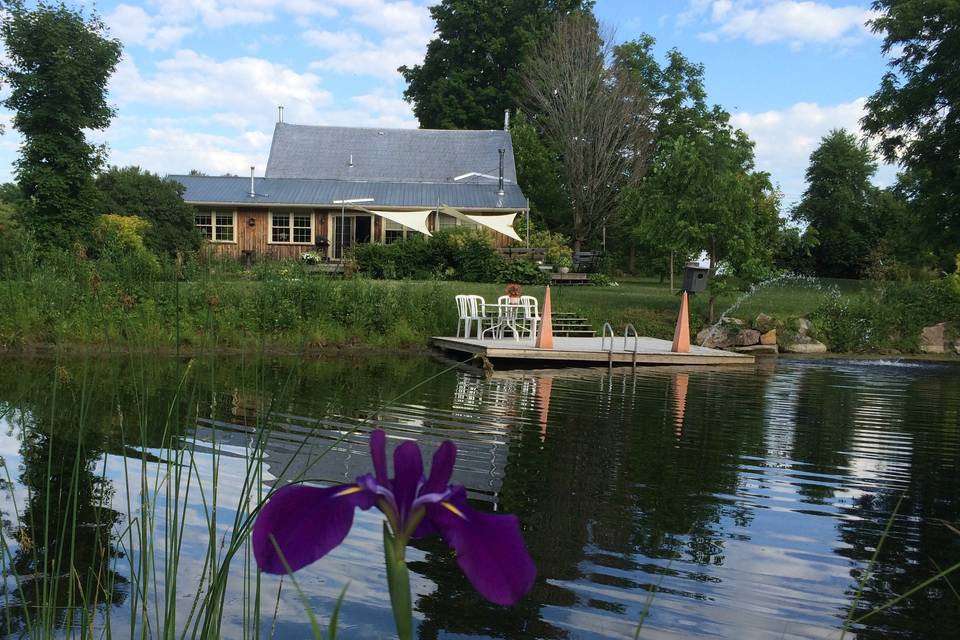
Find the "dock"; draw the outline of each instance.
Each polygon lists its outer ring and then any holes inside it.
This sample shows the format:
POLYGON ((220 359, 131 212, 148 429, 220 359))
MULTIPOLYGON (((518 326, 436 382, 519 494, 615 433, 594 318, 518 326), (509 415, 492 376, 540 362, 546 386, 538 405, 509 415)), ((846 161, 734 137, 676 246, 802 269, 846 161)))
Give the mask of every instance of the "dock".
POLYGON ((431 343, 434 347, 447 351, 482 356, 492 361, 500 361, 508 366, 541 365, 549 363, 552 367, 570 366, 621 365, 651 366, 658 365, 749 365, 755 362, 754 356, 691 345, 688 353, 675 353, 671 351, 672 342, 665 340, 646 337, 614 337, 612 344, 609 336, 605 338, 597 337, 554 337, 554 349, 537 349, 532 338, 517 340, 512 338, 479 340, 475 338, 451 337, 433 337, 431 343))

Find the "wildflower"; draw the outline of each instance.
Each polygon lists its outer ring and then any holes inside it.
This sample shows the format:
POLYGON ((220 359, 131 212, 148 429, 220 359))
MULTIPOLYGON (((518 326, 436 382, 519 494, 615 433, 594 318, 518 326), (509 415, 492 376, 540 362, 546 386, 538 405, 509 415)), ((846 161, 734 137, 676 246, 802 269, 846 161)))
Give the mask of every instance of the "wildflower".
POLYGON ((374 472, 358 477, 355 483, 323 488, 294 484, 279 489, 262 508, 253 530, 254 552, 260 569, 268 573, 283 574, 288 570, 295 571, 323 557, 343 541, 351 528, 355 509, 378 508, 386 517, 392 535, 385 535, 387 557, 401 557, 408 541, 437 533, 457 552, 456 560, 468 579, 482 596, 494 603, 506 605, 513 604, 529 591, 535 579, 536 569, 524 545, 516 516, 489 514, 475 510, 468 505, 464 486, 449 484, 456 455, 456 446, 446 440, 435 453, 428 478, 424 476, 420 449, 414 442, 405 442, 394 450, 394 478, 387 477, 386 438, 383 431, 377 429, 369 436, 374 472))

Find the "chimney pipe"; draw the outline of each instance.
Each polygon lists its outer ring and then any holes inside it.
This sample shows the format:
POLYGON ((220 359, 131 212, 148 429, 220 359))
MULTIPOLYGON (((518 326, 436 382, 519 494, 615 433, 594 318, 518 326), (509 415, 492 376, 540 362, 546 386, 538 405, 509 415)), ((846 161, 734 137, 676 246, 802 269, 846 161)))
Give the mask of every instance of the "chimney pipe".
POLYGON ((255 167, 251 165, 250 170, 250 186, 249 197, 254 199, 256 195, 255 188, 255 167))
POLYGON ((509 131, 510 129, 510 110, 506 109, 504 113, 504 131, 509 131))
POLYGON ((349 155, 349 161, 348 166, 352 167, 353 165, 354 167, 353 157, 352 153, 350 154, 349 155))
POLYGON ((500 197, 504 195, 504 179, 503 175, 504 167, 504 159, 505 149, 502 148, 498 150, 499 154, 499 188, 497 193, 500 197))
POLYGON ((281 104, 279 107, 278 105, 278 120, 279 124, 284 122, 283 117, 283 112, 284 108, 281 104))

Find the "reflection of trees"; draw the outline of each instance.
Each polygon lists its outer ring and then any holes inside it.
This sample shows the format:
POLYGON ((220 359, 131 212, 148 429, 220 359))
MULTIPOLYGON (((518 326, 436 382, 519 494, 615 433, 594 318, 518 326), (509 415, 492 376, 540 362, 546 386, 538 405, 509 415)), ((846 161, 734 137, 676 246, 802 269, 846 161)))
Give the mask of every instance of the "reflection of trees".
POLYGON ((62 380, 56 392, 61 396, 55 401, 45 393, 28 394, 19 404, 22 466, 19 479, 27 493, 26 503, 14 521, 7 520, 6 533, 17 544, 7 571, 16 576, 8 579, 2 593, 7 606, 0 611, 0 630, 22 631, 43 618, 57 627, 80 624, 104 606, 125 602, 127 580, 112 570, 111 565, 119 555, 111 537, 121 515, 109 507, 112 491, 111 483, 96 471, 96 462, 102 455, 107 435, 102 429, 109 424, 109 402, 89 403, 68 381, 62 380))
MULTIPOLYGON (((549 422, 545 435, 539 421, 544 406, 530 411, 531 428, 514 434, 500 502, 501 510, 518 514, 525 526, 524 535, 540 574, 533 594, 515 609, 506 610, 484 604, 459 572, 451 555, 427 547, 429 562, 415 568, 437 583, 436 593, 418 599, 417 607, 427 617, 420 629, 422 638, 435 638, 441 632, 488 634, 497 637, 567 637, 567 632, 540 618, 542 606, 573 607, 580 596, 555 582, 585 578, 623 588, 653 588, 615 575, 583 575, 583 561, 589 556, 595 566, 609 566, 619 572, 658 571, 635 558, 668 558, 680 550, 696 563, 722 563, 723 546, 721 519, 727 517, 742 525, 750 520, 746 510, 716 501, 717 493, 734 494, 738 480, 737 458, 742 454, 763 451, 763 410, 762 378, 703 372, 689 376, 684 412, 679 409, 684 384, 671 375, 617 373, 602 379, 603 394, 583 394, 584 379, 556 377, 551 384, 549 422), (738 403, 726 402, 726 393, 737 393, 738 403)), ((615 604, 592 600, 587 606, 615 608, 615 604)))
MULTIPOLYGON (((839 519, 840 536, 849 547, 842 551, 862 568, 867 566, 900 496, 904 498, 889 536, 885 540, 871 578, 866 583, 856 617, 866 614, 928 579, 960 560, 960 537, 941 523, 960 523, 960 472, 960 377, 920 375, 911 382, 901 403, 913 409, 904 413, 899 429, 913 437, 908 478, 886 489, 858 496, 853 510, 858 517, 839 519)), ((928 638, 954 637, 960 624, 960 599, 954 590, 960 591, 960 577, 955 573, 949 577, 952 587, 941 579, 891 608, 872 616, 857 633, 858 638, 890 638, 895 637, 928 638)), ((854 570, 848 590, 851 603, 862 575, 854 570)), ((848 389, 850 403, 855 405, 857 391, 848 389)), ((846 618, 848 609, 837 614, 846 618)))

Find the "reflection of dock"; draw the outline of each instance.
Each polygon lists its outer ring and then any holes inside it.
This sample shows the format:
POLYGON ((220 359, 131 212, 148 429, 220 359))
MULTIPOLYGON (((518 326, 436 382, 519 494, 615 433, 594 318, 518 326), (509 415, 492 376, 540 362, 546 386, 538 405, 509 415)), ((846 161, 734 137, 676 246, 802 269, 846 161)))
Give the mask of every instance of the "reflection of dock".
POLYGON ((517 341, 512 338, 483 340, 455 337, 433 337, 432 345, 444 350, 481 355, 491 360, 500 360, 509 365, 520 365, 526 363, 548 363, 552 366, 573 366, 613 364, 660 365, 721 365, 754 364, 754 356, 695 346, 691 346, 689 353, 675 353, 671 351, 671 341, 645 337, 635 338, 615 337, 611 348, 610 338, 595 337, 591 338, 555 337, 553 349, 538 349, 530 338, 517 341))

